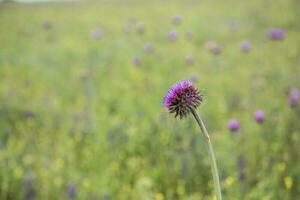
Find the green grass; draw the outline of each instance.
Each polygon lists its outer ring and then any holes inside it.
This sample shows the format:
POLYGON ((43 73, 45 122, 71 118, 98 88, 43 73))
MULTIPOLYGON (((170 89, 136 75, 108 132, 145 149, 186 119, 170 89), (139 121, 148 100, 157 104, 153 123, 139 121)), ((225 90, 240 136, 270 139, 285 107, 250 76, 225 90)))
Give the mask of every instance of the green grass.
POLYGON ((217 159, 225 200, 294 200, 300 198, 300 156, 299 152, 300 138, 300 107, 290 108, 286 92, 289 87, 300 88, 300 44, 299 5, 296 0, 258 1, 219 0, 185 1, 129 1, 73 3, 20 4, 6 3, 0 4, 0 137, 3 146, 0 150, 0 199, 22 199, 34 190, 36 199, 68 199, 67 188, 71 185, 76 185, 76 199, 125 200, 208 200, 213 199, 212 179, 205 144, 191 116, 185 120, 173 119, 162 106, 162 100, 169 87, 176 81, 193 77, 198 79, 195 84, 205 94, 205 102, 199 109, 211 135, 217 159), (284 41, 270 41, 265 34, 272 26, 288 30, 284 41), (145 23, 146 33, 140 36, 134 29, 126 34, 123 29, 129 20, 145 23), (242 124, 240 134, 234 136, 227 130, 227 121, 231 118, 238 118, 242 124), (245 168, 246 180, 238 179, 237 158, 242 154, 247 162, 245 168), (207 49, 206 43, 210 38, 222 46, 222 53, 216 57, 207 49), (265 111, 267 119, 261 126, 253 121, 253 112, 259 108, 265 111), (239 45, 244 39, 251 42, 252 50, 247 54, 240 52, 239 45), (99 26, 103 31, 103 37, 97 40, 91 38, 90 33, 93 28, 99 26), (172 43, 166 39, 169 30, 177 30, 178 40, 172 43), (172 25, 171 17, 179 14, 184 22, 179 26, 172 25), (154 46, 153 54, 143 53, 143 45, 149 42, 154 46), (195 60, 194 66, 186 66, 184 58, 191 54, 195 60), (183 37, 187 30, 193 31, 194 37, 190 42, 183 37), (132 62, 133 56, 139 56, 142 61, 142 66, 135 66, 132 62), (229 31, 229 24, 235 20, 239 25, 236 31, 229 31), (45 20, 52 24, 52 29, 46 30, 41 26, 45 20))

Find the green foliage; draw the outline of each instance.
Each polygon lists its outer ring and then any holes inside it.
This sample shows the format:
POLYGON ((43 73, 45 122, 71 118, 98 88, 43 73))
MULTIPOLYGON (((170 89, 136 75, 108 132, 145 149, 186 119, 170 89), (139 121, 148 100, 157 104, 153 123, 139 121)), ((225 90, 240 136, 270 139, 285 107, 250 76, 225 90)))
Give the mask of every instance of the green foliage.
POLYGON ((30 4, 0 4, 0 146, 0 199, 30 199, 30 194, 37 199, 69 199, 68 186, 75 185, 75 199, 161 200, 172 199, 184 200, 213 199, 211 172, 203 140, 192 117, 185 120, 173 119, 162 106, 162 99, 170 86, 178 80, 192 78, 197 80, 195 84, 205 94, 205 102, 199 109, 211 135, 218 163, 225 200, 265 200, 300 199, 300 154, 298 148, 300 144, 300 106, 291 108, 288 103, 287 88, 300 87, 300 47, 299 4, 296 0, 205 1, 122 1, 97 3, 89 2, 30 4), (265 34, 272 26, 287 29, 286 39, 282 41, 270 41, 265 34), (240 134, 232 135, 227 129, 227 121, 231 118, 237 118, 241 123, 240 134), (218 42, 222 49, 222 54, 215 56, 207 48, 208 39, 218 42), (259 108, 266 112, 266 122, 258 125, 253 119, 253 112, 259 108), (240 52, 239 45, 244 39, 251 42, 252 50, 248 53, 240 52), (89 33, 97 26, 103 30, 103 37, 94 40, 89 33), (179 40, 170 43, 166 34, 171 30, 177 30, 179 40), (174 15, 181 15, 183 23, 178 26, 172 25, 171 20, 174 15), (151 43, 154 48, 153 54, 146 54, 143 50, 144 43, 151 43), (145 23, 145 34, 139 34, 135 28, 136 23, 145 23), (186 55, 193 55, 196 64, 187 67, 185 60, 186 55), (245 167, 240 170, 236 161, 241 154, 245 160, 245 167), (137 66, 132 63, 133 56, 141 57, 141 65, 137 66), (194 36, 190 41, 185 38, 186 31, 192 31, 194 36), (233 21, 238 25, 233 31, 229 28, 233 21))

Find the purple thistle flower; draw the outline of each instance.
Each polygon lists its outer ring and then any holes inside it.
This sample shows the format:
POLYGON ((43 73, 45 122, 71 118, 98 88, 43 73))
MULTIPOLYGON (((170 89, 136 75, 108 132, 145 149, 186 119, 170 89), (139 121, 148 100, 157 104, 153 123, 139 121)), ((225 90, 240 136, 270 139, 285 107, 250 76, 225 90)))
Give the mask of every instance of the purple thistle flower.
POLYGON ((50 21, 45 21, 42 23, 42 27, 46 30, 48 30, 52 28, 52 25, 50 21))
POLYGON ((273 40, 283 40, 285 37, 285 31, 283 29, 277 28, 272 28, 274 29, 269 30, 268 34, 267 34, 270 39, 273 40))
POLYGON ((149 54, 153 53, 154 49, 152 45, 149 43, 147 43, 145 44, 143 50, 144 48, 144 52, 149 54))
POLYGON ((254 119, 255 119, 257 123, 261 123, 264 122, 265 118, 265 115, 263 111, 261 110, 257 110, 254 114, 254 119))
POLYGON ((172 19, 172 23, 177 26, 178 25, 180 25, 182 21, 182 18, 179 16, 174 16, 172 19))
POLYGON ((251 49, 251 43, 247 41, 244 41, 240 43, 240 49, 241 51, 246 53, 250 51, 251 49))
POLYGON ((179 116, 181 120, 182 118, 187 116, 190 112, 190 108, 197 108, 203 101, 203 97, 200 93, 198 89, 194 87, 191 81, 187 80, 182 80, 184 81, 180 81, 172 86, 169 90, 167 94, 164 98, 163 103, 164 107, 168 108, 169 112, 171 113, 175 113, 175 117, 179 116))
POLYGON ((207 47, 213 54, 218 55, 220 54, 222 50, 220 46, 220 44, 219 46, 216 42, 212 41, 208 41, 206 45, 207 45, 207 47))
POLYGON ((70 184, 67 189, 67 192, 68 196, 70 199, 74 199, 76 196, 76 186, 72 184, 70 184))
POLYGON ((235 132, 239 131, 240 127, 239 121, 235 119, 230 119, 232 120, 229 120, 227 125, 231 132, 235 132))
POLYGON ((100 28, 98 27, 94 28, 91 32, 91 37, 94 39, 99 39, 102 35, 103 34, 100 28))
POLYGON ((168 34, 168 38, 170 41, 174 41, 177 40, 177 32, 173 30, 174 31, 170 31, 168 34))
POLYGON ((186 56, 185 60, 187 65, 193 65, 194 63, 194 58, 193 57, 189 55, 190 56, 186 56))
POLYGON ((294 88, 290 90, 289 95, 289 103, 291 107, 294 107, 298 105, 298 103, 300 96, 300 91, 297 89, 294 88))
POLYGON ((139 57, 135 56, 132 60, 132 62, 136 65, 141 65, 141 59, 139 57))
POLYGON ((211 50, 212 53, 216 55, 222 54, 221 53, 221 47, 220 46, 216 44, 216 45, 213 46, 211 50))

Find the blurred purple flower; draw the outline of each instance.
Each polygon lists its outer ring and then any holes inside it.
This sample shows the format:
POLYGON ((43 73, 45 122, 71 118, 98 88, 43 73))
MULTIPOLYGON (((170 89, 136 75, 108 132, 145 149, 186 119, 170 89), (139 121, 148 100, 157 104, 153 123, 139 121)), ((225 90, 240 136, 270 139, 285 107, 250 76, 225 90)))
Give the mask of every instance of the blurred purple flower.
POLYGON ((203 100, 203 96, 200 93, 198 89, 194 87, 191 81, 187 80, 183 80, 178 82, 171 87, 164 98, 163 103, 164 107, 168 109, 170 113, 175 113, 175 117, 179 116, 181 118, 180 119, 187 116, 190 112, 190 108, 196 108, 201 104, 203 100))
POLYGON ((246 53, 250 51, 251 49, 251 43, 247 41, 242 41, 240 44, 240 49, 241 51, 246 53))
POLYGON ((265 118, 265 113, 261 110, 257 110, 254 114, 254 118, 256 121, 256 122, 260 123, 264 122, 265 118))
POLYGON ((236 119, 231 119, 229 120, 227 125, 231 132, 235 132, 239 131, 240 127, 239 121, 236 119))
POLYGON ((180 25, 182 21, 182 18, 179 16, 174 16, 172 19, 172 23, 175 25, 180 25))
POLYGON ((274 28, 270 30, 269 30, 268 34, 267 34, 270 39, 273 40, 283 40, 285 37, 285 30, 278 28, 274 28))
POLYGON ((94 28, 91 32, 91 37, 94 39, 99 39, 102 35, 103 34, 101 29, 98 27, 94 28))
POLYGON ((45 21, 42 23, 42 27, 46 30, 48 30, 52 28, 52 25, 50 21, 45 21))
POLYGON ((153 53, 154 49, 152 45, 149 43, 147 43, 145 44, 143 50, 144 48, 144 52, 149 53, 147 54, 153 53))
POLYGON ((206 42, 206 46, 213 54, 217 55, 221 54, 222 49, 221 49, 220 45, 213 41, 208 41, 206 42))
POLYGON ((174 41, 177 40, 177 32, 173 30, 168 33, 168 38, 170 41, 174 41))
POLYGON ((221 53, 221 47, 220 46, 216 44, 216 45, 213 46, 211 50, 212 53, 216 55, 222 54, 221 53))
POLYGON ((193 65, 194 63, 194 58, 190 55, 188 56, 186 56, 185 61, 187 65, 193 65))
POLYGON ((289 103, 291 107, 293 107, 297 106, 299 101, 300 95, 300 91, 298 89, 294 88, 290 90, 289 95, 289 103))
POLYGON ((75 199, 76 195, 76 186, 74 184, 70 184, 67 189, 67 192, 69 199, 75 199))
POLYGON ((141 65, 141 59, 139 57, 135 56, 135 58, 134 56, 132 60, 133 64, 137 65, 141 65))

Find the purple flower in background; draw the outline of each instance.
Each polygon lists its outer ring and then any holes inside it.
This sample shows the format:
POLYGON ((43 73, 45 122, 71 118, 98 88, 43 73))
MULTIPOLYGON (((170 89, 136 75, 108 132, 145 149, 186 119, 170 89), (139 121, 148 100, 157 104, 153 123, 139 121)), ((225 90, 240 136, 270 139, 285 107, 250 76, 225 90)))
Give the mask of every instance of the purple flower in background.
POLYGON ((45 21, 42 23, 42 27, 46 30, 48 30, 52 28, 52 25, 50 21, 45 21))
POLYGON ((141 65, 141 59, 139 57, 135 56, 134 58, 133 56, 132 62, 136 65, 141 65))
POLYGON ((227 126, 228 124, 228 128, 229 128, 231 132, 235 132, 239 131, 240 127, 239 121, 235 119, 231 119, 230 121, 229 119, 227 126))
POLYGON ((74 199, 76 196, 76 189, 75 185, 71 184, 70 184, 67 189, 67 193, 69 198, 72 199, 74 199))
POLYGON ((297 106, 299 101, 300 95, 300 91, 298 89, 294 88, 290 90, 289 95, 289 103, 291 107, 293 107, 297 106))
POLYGON ((144 48, 144 52, 149 53, 147 54, 153 53, 154 49, 152 45, 149 43, 147 43, 145 44, 143 50, 144 48))
POLYGON ((139 34, 143 34, 145 31, 145 25, 142 23, 141 23, 137 25, 136 29, 139 34))
POLYGON ((180 25, 182 21, 182 18, 179 16, 174 16, 172 19, 172 23, 175 25, 180 25))
POLYGON ((98 27, 94 28, 91 32, 91 37, 95 39, 99 39, 102 35, 102 30, 98 27))
POLYGON ((185 60, 187 65, 193 65, 194 63, 194 58, 193 57, 189 55, 190 56, 186 56, 185 60))
POLYGON ((251 49, 251 43, 247 41, 242 41, 240 44, 240 49, 241 51, 246 53, 250 51, 251 49))
POLYGON ((186 31, 185 36, 186 39, 189 40, 193 39, 194 36, 192 32, 190 31, 186 31))
POLYGON ((282 29, 278 28, 274 28, 270 30, 267 35, 268 35, 268 37, 272 40, 283 40, 285 37, 285 31, 282 29))
POLYGON ((220 46, 220 45, 213 41, 207 41, 206 44, 206 46, 213 54, 218 55, 220 54, 222 50, 220 46))
POLYGON ((261 110, 257 110, 254 114, 254 118, 256 121, 256 122, 260 123, 264 122, 265 118, 265 115, 263 111, 261 110))
POLYGON ((174 31, 170 31, 168 34, 168 38, 170 41, 174 41, 177 40, 177 32, 173 30, 174 31))
POLYGON ((221 47, 217 44, 215 45, 211 48, 211 52, 216 55, 217 55, 221 54, 221 47))
POLYGON ((190 112, 190 108, 197 108, 203 101, 203 97, 200 93, 198 89, 194 87, 191 81, 187 80, 182 80, 184 81, 180 81, 172 86, 169 90, 167 94, 164 98, 163 103, 164 107, 168 108, 168 109, 170 113, 175 113, 175 117, 179 116, 181 118, 180 119, 187 116, 190 112))

